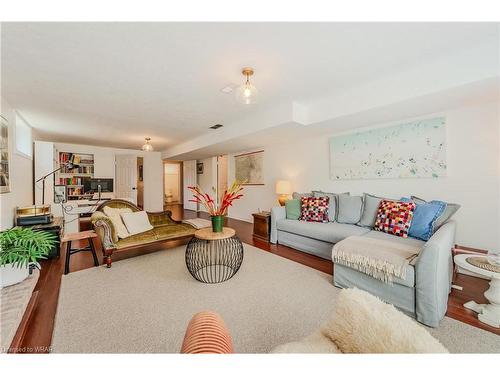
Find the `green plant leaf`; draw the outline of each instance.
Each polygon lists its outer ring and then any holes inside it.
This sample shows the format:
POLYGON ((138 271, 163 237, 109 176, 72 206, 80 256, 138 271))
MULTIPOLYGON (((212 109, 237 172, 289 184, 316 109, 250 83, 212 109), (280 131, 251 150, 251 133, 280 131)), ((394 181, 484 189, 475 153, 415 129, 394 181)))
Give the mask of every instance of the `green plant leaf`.
POLYGON ((0 265, 11 264, 16 267, 26 267, 31 263, 38 263, 38 260, 46 258, 52 248, 58 244, 56 235, 53 233, 34 230, 30 228, 13 228, 0 233, 0 265))

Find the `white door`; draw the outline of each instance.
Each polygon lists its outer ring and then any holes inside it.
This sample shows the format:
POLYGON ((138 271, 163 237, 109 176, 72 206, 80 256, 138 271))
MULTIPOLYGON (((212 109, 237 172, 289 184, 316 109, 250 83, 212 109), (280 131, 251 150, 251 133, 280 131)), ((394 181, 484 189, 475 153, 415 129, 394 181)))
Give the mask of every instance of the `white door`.
POLYGON ((184 161, 183 164, 183 208, 196 211, 197 209, 197 205, 195 202, 191 202, 188 200, 193 199, 193 194, 188 190, 188 186, 197 186, 196 160, 192 160, 190 161, 184 161))
POLYGON ((125 199, 130 201, 135 204, 137 204, 137 155, 116 155, 115 159, 116 161, 116 178, 115 197, 121 199, 125 199))

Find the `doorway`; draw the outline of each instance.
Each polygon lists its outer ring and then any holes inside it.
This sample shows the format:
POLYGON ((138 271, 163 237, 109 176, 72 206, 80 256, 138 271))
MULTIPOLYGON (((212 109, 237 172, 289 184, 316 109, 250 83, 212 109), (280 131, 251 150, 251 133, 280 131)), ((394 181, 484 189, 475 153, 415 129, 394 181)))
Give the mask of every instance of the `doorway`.
POLYGON ((182 205, 183 199, 183 185, 182 170, 183 170, 181 161, 170 161, 164 160, 164 206, 168 206, 170 208, 176 205, 182 205))
POLYGON ((144 208, 144 164, 143 157, 137 157, 137 206, 142 209, 144 208))

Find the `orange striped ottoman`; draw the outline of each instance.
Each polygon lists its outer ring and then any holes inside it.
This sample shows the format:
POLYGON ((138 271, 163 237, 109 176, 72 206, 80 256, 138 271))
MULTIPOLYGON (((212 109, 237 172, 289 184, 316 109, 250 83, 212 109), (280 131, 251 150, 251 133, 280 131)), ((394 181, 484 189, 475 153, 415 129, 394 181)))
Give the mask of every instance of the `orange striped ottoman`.
POLYGON ((180 353, 193 354, 225 354, 233 352, 233 347, 231 337, 222 319, 217 313, 209 311, 204 311, 194 315, 188 324, 180 353))

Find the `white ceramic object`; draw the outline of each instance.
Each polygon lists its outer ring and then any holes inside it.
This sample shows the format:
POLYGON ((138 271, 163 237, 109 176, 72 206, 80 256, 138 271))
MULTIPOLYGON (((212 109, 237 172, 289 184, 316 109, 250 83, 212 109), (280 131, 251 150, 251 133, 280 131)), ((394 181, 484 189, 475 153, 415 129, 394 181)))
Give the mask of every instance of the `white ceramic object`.
POLYGON ((454 257, 455 264, 473 273, 487 277, 491 280, 489 289, 485 291, 484 296, 491 303, 487 304, 479 304, 474 301, 470 301, 464 304, 465 307, 478 313, 478 319, 482 322, 497 328, 500 328, 500 273, 490 271, 473 265, 467 262, 466 258, 473 256, 477 256, 479 255, 461 254, 454 257))
POLYGON ((26 279, 29 275, 29 267, 17 267, 10 264, 5 264, 7 265, 0 266, 0 289, 5 287, 19 283, 26 279))

